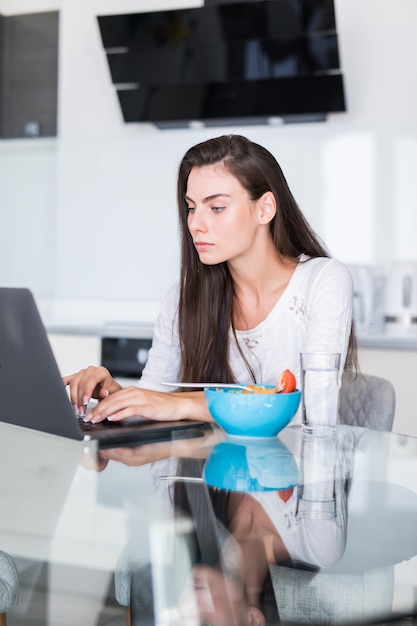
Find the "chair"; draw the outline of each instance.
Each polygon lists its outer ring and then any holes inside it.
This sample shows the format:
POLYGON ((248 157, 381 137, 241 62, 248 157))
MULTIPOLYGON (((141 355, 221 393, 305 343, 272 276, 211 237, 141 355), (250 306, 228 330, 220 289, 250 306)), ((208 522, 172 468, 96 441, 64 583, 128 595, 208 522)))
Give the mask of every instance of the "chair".
POLYGON ((0 626, 6 626, 7 620, 7 612, 17 604, 18 598, 18 575, 15 563, 12 559, 6 552, 0 551, 0 626))
POLYGON ((392 431, 395 409, 395 389, 391 382, 380 377, 345 371, 342 377, 342 383, 339 395, 339 423, 364 427, 375 430, 384 431, 392 431))

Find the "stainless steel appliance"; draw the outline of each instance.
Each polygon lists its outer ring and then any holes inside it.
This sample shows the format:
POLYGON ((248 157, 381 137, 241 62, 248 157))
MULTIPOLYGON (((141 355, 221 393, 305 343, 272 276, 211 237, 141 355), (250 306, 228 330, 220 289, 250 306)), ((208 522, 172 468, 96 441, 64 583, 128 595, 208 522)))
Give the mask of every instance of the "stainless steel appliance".
POLYGON ((148 338, 114 337, 103 337, 101 341, 101 364, 107 368, 115 378, 130 379, 137 381, 140 377, 147 360, 149 351, 152 344, 152 339, 148 338))
POLYGON ((362 264, 349 264, 348 267, 352 276, 354 291, 354 316, 356 327, 360 334, 365 334, 369 332, 377 332, 383 330, 385 275, 379 268, 370 265, 362 264))
POLYGON ((417 332, 417 261, 397 261, 392 264, 389 270, 387 277, 385 305, 385 322, 387 331, 402 332, 417 332))

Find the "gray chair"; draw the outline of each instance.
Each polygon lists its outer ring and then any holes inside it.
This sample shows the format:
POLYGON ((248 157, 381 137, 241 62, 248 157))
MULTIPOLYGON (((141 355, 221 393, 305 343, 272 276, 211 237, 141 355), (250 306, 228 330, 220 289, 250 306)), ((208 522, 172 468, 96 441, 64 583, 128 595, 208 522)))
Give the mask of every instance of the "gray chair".
POLYGON ((356 374, 346 370, 342 377, 342 384, 339 396, 339 423, 364 427, 375 430, 391 432, 395 413, 395 389, 391 382, 380 377, 360 373, 356 374))

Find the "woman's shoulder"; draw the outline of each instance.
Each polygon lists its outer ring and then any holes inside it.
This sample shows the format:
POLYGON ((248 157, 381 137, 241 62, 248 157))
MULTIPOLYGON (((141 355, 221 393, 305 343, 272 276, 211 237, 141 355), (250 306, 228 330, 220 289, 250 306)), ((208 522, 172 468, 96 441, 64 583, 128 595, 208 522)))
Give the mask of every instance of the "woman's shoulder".
POLYGON ((162 308, 177 309, 178 305, 179 295, 179 283, 175 281, 168 290, 163 298, 162 303, 162 308))
POLYGON ((301 255, 298 267, 298 273, 310 279, 316 276, 325 274, 328 276, 333 276, 336 278, 351 281, 351 274, 347 266, 338 259, 330 257, 309 257, 305 255, 301 255))

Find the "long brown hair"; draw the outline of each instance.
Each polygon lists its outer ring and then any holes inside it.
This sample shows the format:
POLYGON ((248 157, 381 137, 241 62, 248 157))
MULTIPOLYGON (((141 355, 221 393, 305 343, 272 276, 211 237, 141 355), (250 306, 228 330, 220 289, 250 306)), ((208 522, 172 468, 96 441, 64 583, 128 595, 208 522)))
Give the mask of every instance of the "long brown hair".
MULTIPOLYGON (((233 325, 234 285, 226 262, 215 265, 205 265, 200 261, 187 226, 188 208, 185 198, 189 174, 194 167, 223 163, 229 172, 236 177, 249 194, 251 200, 257 200, 268 190, 274 194, 277 206, 277 213, 270 223, 270 232, 280 259, 296 259, 303 253, 310 257, 329 257, 327 250, 306 220, 292 194, 279 164, 268 150, 240 135, 224 135, 198 144, 188 150, 181 161, 178 176, 177 191, 181 244, 181 271, 178 319, 181 354, 181 380, 192 382, 235 382, 228 358, 229 332, 233 325)), ((348 360, 356 362, 355 334, 352 328, 348 360)))

